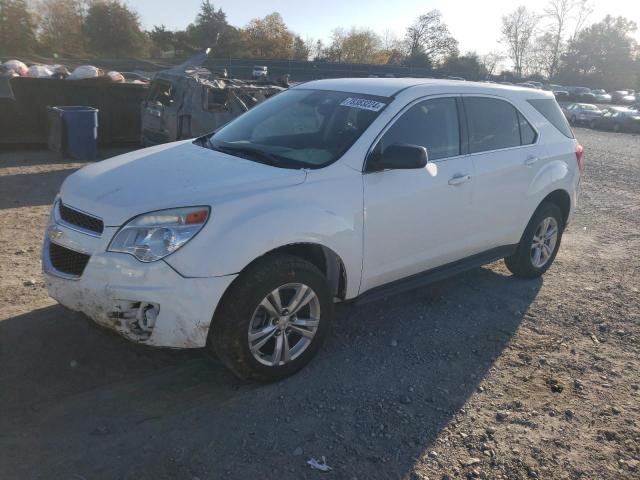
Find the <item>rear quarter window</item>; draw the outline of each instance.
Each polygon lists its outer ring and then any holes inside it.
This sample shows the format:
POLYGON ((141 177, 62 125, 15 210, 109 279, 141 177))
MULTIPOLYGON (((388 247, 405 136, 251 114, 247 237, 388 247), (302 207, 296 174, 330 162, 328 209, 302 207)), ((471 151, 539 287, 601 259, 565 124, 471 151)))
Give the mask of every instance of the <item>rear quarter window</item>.
POLYGON ((575 138, 571 129, 564 115, 555 99, 531 99, 526 101, 530 104, 554 126, 559 131, 565 136, 569 138, 575 138))

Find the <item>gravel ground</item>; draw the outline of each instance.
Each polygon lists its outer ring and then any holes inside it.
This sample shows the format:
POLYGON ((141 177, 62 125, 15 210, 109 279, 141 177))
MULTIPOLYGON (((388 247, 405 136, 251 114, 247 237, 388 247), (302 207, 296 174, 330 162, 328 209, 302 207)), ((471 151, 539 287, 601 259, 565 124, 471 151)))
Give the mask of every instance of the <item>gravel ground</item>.
POLYGON ((39 248, 50 203, 64 177, 81 165, 53 159, 47 152, 29 150, 0 154, 0 479, 97 479, 368 479, 640 479, 640 188, 640 136, 575 129, 586 150, 587 169, 578 212, 565 235, 556 263, 542 279, 527 281, 512 278, 501 262, 460 275, 429 288, 359 307, 340 306, 332 333, 318 357, 298 375, 274 385, 242 384, 202 351, 155 350, 132 344, 95 326, 83 316, 66 310, 47 298, 40 274, 39 248), (313 471, 305 462, 324 457, 332 472, 313 471))

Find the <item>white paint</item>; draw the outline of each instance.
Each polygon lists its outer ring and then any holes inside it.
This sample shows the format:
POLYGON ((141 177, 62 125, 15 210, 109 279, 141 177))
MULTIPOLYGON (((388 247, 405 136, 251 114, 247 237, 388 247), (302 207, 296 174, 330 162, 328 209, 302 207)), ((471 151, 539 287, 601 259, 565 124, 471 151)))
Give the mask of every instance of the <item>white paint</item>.
POLYGON ((57 224, 55 243, 92 255, 81 279, 69 280, 46 274, 51 296, 130 338, 138 340, 107 315, 119 301, 142 301, 161 305, 153 334, 145 344, 176 347, 203 347, 211 320, 222 295, 240 271, 258 257, 278 247, 295 243, 314 243, 330 249, 341 259, 346 271, 346 298, 354 298, 367 289, 498 246, 517 243, 535 208, 548 193, 558 188, 569 192, 574 207, 579 180, 575 157, 575 140, 564 137, 525 101, 530 98, 552 98, 550 93, 528 89, 467 82, 414 79, 347 79, 309 82, 300 88, 344 91, 364 95, 395 96, 368 129, 338 161, 322 169, 304 171, 275 168, 202 148, 186 140, 134 152, 88 166, 67 178, 60 193, 65 204, 104 219, 106 227, 101 237, 90 236, 57 224), (492 95, 513 102, 541 134, 538 144, 477 155, 465 155, 436 161, 419 170, 392 170, 363 174, 364 159, 379 135, 409 103, 431 96, 456 96, 465 94, 492 95), (117 228, 133 217, 153 210, 206 204, 212 208, 209 222, 189 243, 161 261, 143 264, 130 255, 105 252, 117 228), (448 180, 457 175, 469 175, 469 180, 453 187, 448 180), (539 158, 533 167, 524 165, 529 154, 539 158))

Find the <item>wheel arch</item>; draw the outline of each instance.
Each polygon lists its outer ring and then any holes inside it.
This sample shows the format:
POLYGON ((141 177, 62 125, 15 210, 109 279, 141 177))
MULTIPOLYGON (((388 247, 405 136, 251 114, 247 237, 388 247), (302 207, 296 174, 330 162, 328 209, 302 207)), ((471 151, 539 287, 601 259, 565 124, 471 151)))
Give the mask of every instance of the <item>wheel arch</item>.
POLYGON ((547 195, 540 203, 536 209, 544 202, 549 202, 553 203, 559 207, 563 215, 563 224, 566 225, 568 220, 571 209, 571 198, 569 194, 566 190, 562 189, 556 189, 547 195))
POLYGON ((236 280, 228 287, 227 291, 232 288, 237 279, 242 277, 244 272, 257 262, 262 261, 269 256, 280 254, 286 254, 298 257, 309 262, 315 266, 320 270, 327 280, 330 290, 335 297, 343 300, 346 298, 347 286, 347 271, 343 262, 339 255, 330 248, 320 244, 305 242, 297 242, 280 246, 272 249, 255 258, 251 261, 240 271, 236 280))

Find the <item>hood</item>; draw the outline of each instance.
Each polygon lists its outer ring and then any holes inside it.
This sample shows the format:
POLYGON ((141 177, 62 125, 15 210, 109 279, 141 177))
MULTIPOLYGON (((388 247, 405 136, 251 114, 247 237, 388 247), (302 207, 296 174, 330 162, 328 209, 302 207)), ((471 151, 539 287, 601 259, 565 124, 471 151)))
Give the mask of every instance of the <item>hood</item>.
POLYGON ((103 219, 105 226, 119 226, 134 216, 151 211, 168 208, 199 205, 211 205, 213 209, 215 201, 228 195, 251 191, 275 189, 303 183, 306 177, 306 171, 279 168, 255 162, 197 146, 189 140, 152 147, 132 152, 87 166, 68 177, 63 184, 60 194, 63 203, 103 219))

